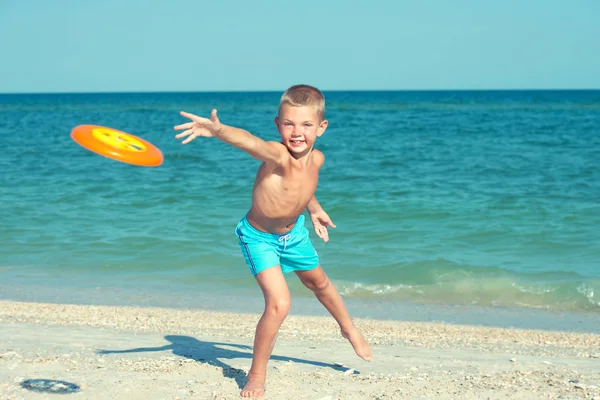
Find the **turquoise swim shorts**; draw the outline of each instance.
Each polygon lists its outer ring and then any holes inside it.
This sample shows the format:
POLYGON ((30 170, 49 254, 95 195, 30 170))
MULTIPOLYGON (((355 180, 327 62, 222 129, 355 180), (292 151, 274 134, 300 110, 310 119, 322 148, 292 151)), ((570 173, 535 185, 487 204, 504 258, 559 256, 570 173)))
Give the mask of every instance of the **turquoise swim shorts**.
POLYGON ((235 232, 238 237, 241 250, 248 266, 255 277, 263 270, 280 265, 283 272, 312 270, 319 265, 318 255, 309 238, 308 231, 304 225, 305 218, 302 214, 297 220, 295 226, 285 234, 275 234, 259 231, 250 224, 245 217, 237 224, 235 232))

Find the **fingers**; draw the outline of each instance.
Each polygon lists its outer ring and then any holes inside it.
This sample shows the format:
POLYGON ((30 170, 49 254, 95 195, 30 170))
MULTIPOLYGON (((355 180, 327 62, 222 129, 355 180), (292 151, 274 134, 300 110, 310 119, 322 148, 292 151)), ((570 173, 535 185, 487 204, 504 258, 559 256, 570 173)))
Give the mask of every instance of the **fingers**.
POLYGON ((217 110, 215 109, 213 109, 211 113, 211 121, 215 122, 219 122, 219 120, 217 116, 217 110))
POLYGON ((193 130, 194 129, 187 129, 187 130, 183 132, 176 135, 176 136, 174 137, 178 139, 189 135, 192 134, 193 130))
MULTIPOLYGON (((204 125, 212 122, 211 121, 211 120, 206 118, 200 117, 196 115, 182 111, 179 114, 199 124, 204 125)), ((216 110, 214 110, 215 112, 216 114, 216 110)))
POLYGON ((177 130, 189 129, 193 127, 194 123, 193 122, 190 122, 175 126, 174 125, 174 129, 177 130))
POLYGON ((320 227, 315 227, 315 231, 318 237, 322 239, 326 243, 329 239, 327 228, 323 226, 318 226, 320 227))
POLYGON ((192 133, 189 137, 182 141, 182 144, 186 144, 190 142, 196 138, 196 134, 192 133))
POLYGON ((319 238, 320 238, 324 240, 322 231, 319 229, 317 228, 316 227, 315 232, 319 238))
POLYGON ((321 221, 320 222, 323 226, 327 227, 328 226, 332 228, 336 228, 336 226, 331 219, 327 219, 323 218, 319 220, 321 221))
POLYGON ((190 135, 190 137, 189 137, 180 143, 183 144, 187 144, 193 140, 196 139, 196 135, 190 135))
POLYGON ((180 115, 181 115, 185 117, 193 120, 194 118, 199 117, 194 114, 189 113, 184 111, 180 111, 180 115))
MULTIPOLYGON (((186 144, 192 141, 198 136, 209 136, 204 131, 205 125, 213 124, 213 120, 205 118, 183 111, 179 112, 183 116, 192 120, 193 121, 174 126, 175 130, 185 130, 185 131, 176 135, 175 138, 180 139, 189 136, 184 140, 182 142, 182 144, 186 144)), ((216 110, 213 110, 211 118, 216 118, 216 110)))

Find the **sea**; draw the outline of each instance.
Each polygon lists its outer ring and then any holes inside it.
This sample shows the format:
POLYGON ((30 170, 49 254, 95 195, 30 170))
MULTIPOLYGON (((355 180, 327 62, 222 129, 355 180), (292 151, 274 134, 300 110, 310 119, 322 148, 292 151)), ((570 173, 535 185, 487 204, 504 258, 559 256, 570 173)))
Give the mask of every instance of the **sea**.
MULTIPOLYGON (((600 90, 483 91, 325 91, 328 128, 315 146, 326 155, 316 196, 336 225, 327 244, 315 235, 308 217, 306 223, 324 269, 344 297, 352 316, 360 318, 435 321, 529 328, 576 330, 600 333, 600 90)), ((234 228, 250 207, 253 180, 260 162, 215 138, 202 138, 182 146, 172 126, 185 122, 180 110, 206 116, 216 107, 222 123, 243 128, 264 139, 276 141, 279 137, 274 122, 281 92, 0 94, 0 300, 194 308, 241 312, 261 312, 263 298, 241 254, 234 228), (81 124, 94 124, 125 131, 153 143, 164 154, 164 163, 157 167, 142 167, 119 162, 88 151, 70 139, 71 130, 81 124)), ((315 298, 292 273, 286 277, 293 298, 292 314, 327 315, 315 298)))

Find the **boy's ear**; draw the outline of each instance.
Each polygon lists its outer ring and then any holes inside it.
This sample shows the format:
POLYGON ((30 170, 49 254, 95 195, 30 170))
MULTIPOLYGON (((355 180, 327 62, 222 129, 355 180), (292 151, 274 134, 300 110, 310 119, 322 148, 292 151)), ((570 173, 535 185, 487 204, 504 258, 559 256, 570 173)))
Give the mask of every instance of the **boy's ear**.
POLYGON ((280 123, 278 116, 275 116, 274 121, 277 128, 278 130, 279 128, 279 121, 280 123))
POLYGON ((324 133, 327 128, 328 124, 328 122, 327 120, 323 120, 320 124, 317 132, 317 136, 319 137, 324 133))

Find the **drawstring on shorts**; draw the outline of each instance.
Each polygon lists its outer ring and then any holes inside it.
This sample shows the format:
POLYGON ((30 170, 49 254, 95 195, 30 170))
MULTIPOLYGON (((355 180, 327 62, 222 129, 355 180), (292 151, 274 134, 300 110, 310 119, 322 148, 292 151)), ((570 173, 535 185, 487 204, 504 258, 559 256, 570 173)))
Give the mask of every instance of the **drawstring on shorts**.
POLYGON ((288 240, 291 238, 291 234, 287 234, 280 236, 278 239, 279 242, 284 242, 284 250, 286 249, 287 241, 288 240))

